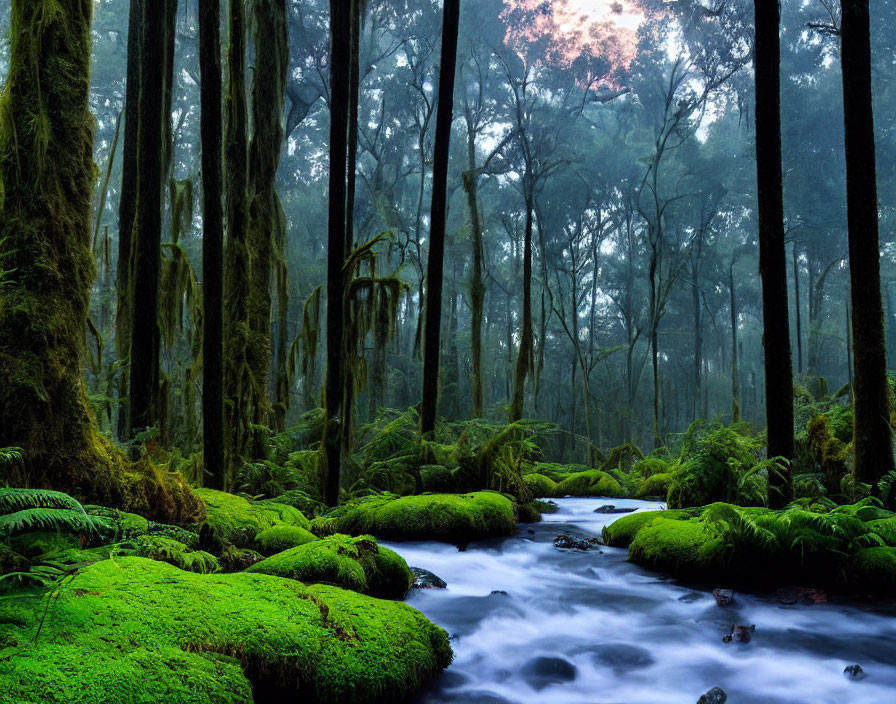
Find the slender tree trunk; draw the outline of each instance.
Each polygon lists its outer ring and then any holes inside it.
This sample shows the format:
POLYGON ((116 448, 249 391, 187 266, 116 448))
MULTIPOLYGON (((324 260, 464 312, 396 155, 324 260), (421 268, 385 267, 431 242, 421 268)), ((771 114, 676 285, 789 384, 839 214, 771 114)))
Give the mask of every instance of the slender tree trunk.
POLYGON ((735 423, 741 421, 740 392, 738 354, 738 338, 737 334, 738 324, 738 315, 736 305, 734 270, 733 262, 729 268, 729 288, 730 298, 732 354, 731 369, 732 409, 732 422, 735 423))
POLYGON ((362 22, 362 0, 348 0, 351 4, 351 57, 349 71, 349 104, 347 148, 348 152, 347 167, 346 202, 346 221, 345 248, 346 252, 351 252, 353 247, 354 233, 354 217, 356 193, 356 172, 358 145, 358 127, 360 87, 360 45, 362 22))
POLYGON ((523 260, 523 307, 521 339, 514 375, 513 392, 509 416, 511 423, 522 419, 524 408, 524 396, 526 379, 534 370, 532 330, 532 309, 531 298, 532 262, 533 206, 531 197, 527 193, 523 260))
POLYGON ((694 380, 693 405, 692 414, 694 420, 699 416, 699 402, 701 394, 702 379, 701 379, 703 360, 703 330, 698 283, 698 276, 695 274, 693 282, 693 301, 694 322, 695 328, 694 333, 695 337, 694 352, 694 380))
POLYGON ((330 90, 330 157, 328 227, 327 333, 324 436, 323 441, 325 476, 324 502, 332 506, 338 505, 341 460, 343 415, 348 409, 342 409, 345 381, 343 368, 344 352, 344 277, 343 270, 346 254, 346 181, 347 139, 351 50, 350 24, 351 20, 351 7, 343 0, 330 0, 331 21, 330 90))
POLYGON ((851 311, 849 301, 844 301, 846 321, 845 319, 846 330, 845 334, 847 357, 848 383, 848 399, 851 404, 853 400, 853 365, 852 342, 852 330, 851 311))
POLYGON ((433 188, 430 221, 431 228, 427 266, 426 297, 426 312, 421 420, 421 435, 428 438, 434 429, 438 404, 438 393, 443 273, 443 265, 447 208, 447 181, 453 106, 459 20, 459 0, 445 0, 443 12, 442 43, 434 158, 433 188))
POLYGON ((165 70, 166 12, 161 12, 149 2, 144 7, 142 48, 141 53, 138 140, 138 172, 132 267, 134 298, 131 326, 131 342, 129 435, 133 435, 136 430, 156 426, 158 422, 159 364, 160 333, 158 325, 158 299, 161 267, 162 189, 164 146, 163 138, 165 70))
POLYGON ((484 401, 482 377, 482 331, 485 288, 483 277, 483 235, 478 203, 477 177, 475 159, 475 135, 468 128, 467 145, 468 171, 463 174, 463 183, 471 216, 471 226, 473 238, 473 262, 470 283, 470 294, 472 318, 471 343, 472 370, 471 374, 472 418, 482 418, 484 411, 484 401))
POLYGON ((220 41, 220 0, 207 0, 199 5, 199 45, 201 82, 200 86, 202 162, 203 232, 203 373, 202 402, 203 424, 203 464, 208 486, 222 490, 227 488, 224 459, 223 286, 223 252, 222 155, 220 142, 223 129, 222 116, 222 75, 220 41))
MULTIPOLYGON (((756 140, 760 253, 760 272, 763 289, 763 302, 766 408, 769 458, 779 456, 791 462, 794 456, 793 377, 788 317, 783 192, 780 99, 780 8, 778 0, 755 0, 756 47, 755 52, 756 98, 756 140)), ((780 508, 792 499, 792 487, 788 468, 784 476, 773 473, 769 478, 769 504, 780 508)))
POLYGON ((250 404, 245 382, 246 352, 248 341, 248 307, 249 253, 247 248, 248 152, 248 119, 246 81, 246 35, 244 5, 243 0, 229 0, 228 86, 226 100, 226 122, 224 140, 226 168, 225 193, 227 235, 225 254, 225 360, 224 364, 225 386, 225 426, 228 430, 224 472, 226 481, 245 455, 250 421, 249 412, 250 404))
POLYGON ((803 374, 803 359, 801 302, 800 291, 798 251, 794 242, 792 255, 793 259, 793 273, 795 297, 795 302, 797 361, 797 368, 799 376, 803 374))
POLYGON ((890 429, 886 371, 886 351, 880 279, 880 256, 874 126, 872 98, 869 0, 842 0, 841 53, 844 102, 849 251, 853 321, 854 387, 854 471, 856 479, 876 487, 878 481, 894 468, 890 429))
MULTIPOLYGON (((116 353, 120 361, 130 357, 130 346, 133 293, 131 282, 132 237, 136 205, 138 164, 137 159, 139 114, 140 59, 142 36, 143 0, 130 0, 127 53, 126 90, 124 113, 124 134, 121 190, 119 202, 119 246, 117 266, 116 353)), ((127 438, 128 411, 122 403, 128 396, 129 364, 119 374, 119 396, 118 437, 123 440, 127 438)))

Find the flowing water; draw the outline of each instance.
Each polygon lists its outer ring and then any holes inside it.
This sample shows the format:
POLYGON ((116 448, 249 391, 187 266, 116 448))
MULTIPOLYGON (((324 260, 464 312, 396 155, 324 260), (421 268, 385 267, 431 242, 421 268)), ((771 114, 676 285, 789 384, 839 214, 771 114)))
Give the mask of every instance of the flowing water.
POLYGON ((559 534, 596 535, 617 516, 593 512, 604 504, 648 510, 659 508, 659 504, 626 499, 558 499, 559 511, 537 524, 521 525, 516 537, 475 543, 465 551, 435 542, 387 543, 412 565, 429 570, 448 582, 448 589, 413 590, 407 601, 449 632, 455 654, 454 662, 418 700, 417 704, 658 704, 693 703, 711 687, 721 687, 728 695, 728 704, 887 704, 896 700, 896 608, 840 602, 786 606, 773 597, 736 593, 734 604, 720 609, 710 591, 663 578, 626 562, 626 550, 599 546, 587 551, 557 549, 552 540, 559 534), (756 625, 749 643, 723 641, 733 624, 756 625), (859 681, 845 677, 844 667, 859 663, 865 674, 859 681))

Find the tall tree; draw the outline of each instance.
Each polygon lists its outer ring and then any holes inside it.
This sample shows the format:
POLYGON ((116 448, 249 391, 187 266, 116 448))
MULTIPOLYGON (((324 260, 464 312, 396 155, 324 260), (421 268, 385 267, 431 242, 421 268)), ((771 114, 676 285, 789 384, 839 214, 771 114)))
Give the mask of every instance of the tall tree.
POLYGON ((844 107, 849 255, 851 284, 853 360, 854 368, 854 470, 856 479, 876 486, 881 477, 894 469, 890 430, 886 372, 886 351, 880 279, 880 255, 873 105, 872 100, 869 0, 842 0, 841 53, 844 107))
MULTIPOLYGON (((756 150, 758 194, 760 275, 762 279, 765 371, 766 409, 769 457, 782 457, 789 462, 794 456, 793 377, 787 299, 787 266, 784 221, 780 94, 780 7, 778 0, 755 0, 755 12, 756 150)), ((792 487, 788 469, 769 475, 769 504, 780 508, 792 499, 792 487)))
POLYGON ((223 287, 223 249, 222 156, 220 141, 222 130, 222 75, 220 45, 220 0, 207 0, 199 5, 199 44, 201 81, 200 88, 201 114, 203 223, 203 389, 202 393, 203 437, 203 464, 208 486, 224 490, 227 486, 224 460, 223 287))
POLYGON ((434 159, 433 187, 430 220, 431 229, 427 264, 426 293, 426 316, 424 350, 423 389, 421 412, 421 434, 425 437, 431 435, 435 425, 438 397, 444 250, 447 208, 447 180, 453 108, 459 21, 459 0, 445 0, 443 8, 443 20, 434 159))
POLYGON ((330 0, 330 155, 328 221, 327 318, 325 405, 323 453, 325 483, 324 500, 329 506, 338 504, 342 440, 341 430, 345 376, 343 368, 344 350, 344 269, 346 254, 346 171, 348 118, 350 95, 351 31, 351 4, 340 0, 330 0))
MULTIPOLYGON (((130 352, 132 290, 130 280, 130 264, 137 189, 138 166, 137 161, 139 110, 140 60, 143 8, 144 0, 130 0, 128 31, 125 105, 124 110, 124 135, 119 206, 119 246, 117 267, 116 348, 117 357, 121 360, 128 359, 130 352)), ((125 439, 127 433, 127 409, 119 407, 118 436, 125 439)), ((126 366, 119 378, 119 399, 128 397, 128 376, 126 366)))
POLYGON ((67 491, 86 501, 124 508, 167 522, 193 521, 202 515, 202 505, 177 476, 161 475, 144 460, 132 465, 98 433, 89 407, 81 372, 90 293, 95 271, 91 248, 91 199, 95 176, 93 149, 94 120, 89 110, 92 0, 57 0, 49 13, 45 4, 15 0, 12 11, 10 69, 0 105, 0 260, 13 274, 0 291, 0 379, 0 445, 24 448, 24 475, 6 480, 23 486, 50 486, 67 491))
POLYGON ((163 123, 165 119, 165 52, 168 14, 147 1, 143 8, 143 21, 140 57, 140 77, 137 164, 137 196, 134 224, 130 279, 134 290, 131 327, 129 410, 129 436, 136 430, 155 426, 158 420, 159 357, 160 337, 158 322, 158 304, 161 261, 161 239, 165 145, 163 123))

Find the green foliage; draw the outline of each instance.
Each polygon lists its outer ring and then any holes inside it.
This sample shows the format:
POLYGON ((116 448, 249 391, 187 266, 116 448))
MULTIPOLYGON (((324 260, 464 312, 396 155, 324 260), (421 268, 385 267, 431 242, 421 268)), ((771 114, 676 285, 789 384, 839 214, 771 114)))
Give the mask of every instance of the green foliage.
POLYGON ((650 476, 639 483, 636 492, 637 498, 654 497, 660 497, 664 500, 668 494, 668 490, 674 478, 673 473, 658 473, 650 476))
POLYGON ((269 502, 260 503, 252 502, 243 497, 208 489, 198 489, 197 493, 205 502, 207 509, 207 517, 201 528, 200 534, 203 544, 217 549, 229 544, 239 548, 253 547, 257 534, 273 526, 285 524, 297 526, 307 529, 309 525, 308 519, 299 511, 291 506, 269 502))
POLYGON ((402 557, 393 551, 378 545, 372 536, 366 535, 355 537, 339 534, 328 537, 280 552, 250 567, 247 571, 284 577, 311 584, 329 584, 385 599, 403 599, 413 581, 413 575, 402 557))
POLYGON ((556 483, 550 478, 540 473, 533 472, 525 475, 524 480, 527 484, 531 493, 534 497, 545 498, 552 498, 556 497, 558 488, 556 483))
POLYGON ((670 471, 670 467, 669 463, 662 459, 655 457, 650 457, 639 461, 634 464, 631 470, 632 473, 646 479, 658 474, 665 474, 670 471))
POLYGON ((600 470, 593 469, 568 475, 557 485, 556 496, 589 496, 624 497, 626 494, 618 480, 600 470))
POLYGON ((83 506, 73 498, 61 492, 37 489, 0 489, 0 534, 8 538, 21 533, 43 531, 53 531, 87 535, 92 537, 110 533, 111 528, 108 522, 101 518, 88 515, 83 506))
POLYGON ((607 458, 601 466, 601 470, 608 471, 614 469, 619 469, 627 473, 632 469, 636 462, 644 460, 644 454, 637 446, 629 442, 616 447, 612 448, 607 458))
POLYGON ((134 555, 164 562, 175 566, 185 571, 203 574, 212 574, 218 572, 221 568, 216 557, 204 551, 192 549, 186 545, 173 539, 160 536, 147 536, 136 539, 134 555))
POLYGON ((692 517, 687 511, 667 510, 665 511, 639 511, 622 516, 603 528, 602 534, 604 542, 608 545, 614 547, 628 547, 636 534, 640 529, 658 519, 669 520, 685 520, 692 517))
POLYGON ((513 502, 500 494, 492 492, 477 492, 468 494, 430 494, 397 498, 389 495, 372 496, 341 506, 322 520, 316 520, 311 529, 317 534, 345 533, 355 535, 372 534, 382 538, 396 540, 435 540, 463 545, 475 540, 514 534, 515 526, 513 502))
POLYGON ((447 467, 440 465, 421 465, 419 469, 421 481, 421 487, 423 492, 439 493, 450 492, 454 487, 454 478, 450 471, 447 467))
POLYGON ((93 564, 74 575, 62 598, 54 601, 52 617, 46 620, 39 640, 33 640, 41 616, 26 599, 0 602, 0 642, 5 645, 0 663, 0 690, 9 701, 84 704, 103 701, 131 704, 147 701, 200 704, 252 704, 254 688, 273 687, 283 700, 358 703, 405 700, 452 660, 447 634, 404 603, 376 599, 328 586, 306 586, 296 581, 260 574, 192 574, 163 563, 127 556, 93 564))
POLYGON ((877 547, 864 548, 858 551, 853 558, 851 567, 858 585, 870 591, 877 592, 889 596, 896 587, 896 547, 877 547))
POLYGON ((298 526, 286 525, 276 525, 261 532, 255 536, 255 547, 260 554, 268 556, 317 540, 316 536, 306 529, 298 526))

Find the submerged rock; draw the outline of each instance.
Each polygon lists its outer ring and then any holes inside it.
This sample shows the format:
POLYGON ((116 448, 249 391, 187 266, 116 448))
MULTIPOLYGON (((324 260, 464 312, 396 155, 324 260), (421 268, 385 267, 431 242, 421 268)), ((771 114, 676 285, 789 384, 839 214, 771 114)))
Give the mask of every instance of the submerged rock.
POLYGON ((618 675, 631 670, 646 668, 654 664, 655 660, 648 650, 644 648, 623 643, 610 643, 599 645, 589 649, 593 654, 593 658, 596 664, 612 668, 618 675))
POLYGON ((425 569, 417 567, 409 567, 414 576, 414 581, 411 587, 415 589, 443 589, 447 587, 447 583, 435 574, 425 569))
POLYGON ((594 537, 574 536, 566 534, 560 534, 553 541, 554 546, 561 549, 574 549, 582 551, 590 550, 600 545, 600 540, 594 537))
POLYGON ((715 588, 712 593, 719 607, 726 607, 732 604, 734 600, 734 591, 731 589, 727 589, 715 588))
POLYGON ((602 505, 594 510, 594 513, 603 514, 620 514, 631 513, 635 511, 635 508, 618 508, 613 505, 602 505))
POLYGON ((563 658, 541 656, 532 659, 525 663, 522 669, 522 676, 533 689, 540 690, 552 684, 557 684, 574 680, 577 675, 577 669, 574 665, 563 658))
POLYGON ((866 675, 862 667, 858 664, 852 664, 854 665, 847 666, 844 670, 844 674, 848 679, 855 680, 863 679, 866 675))
POLYGON ((698 704, 724 704, 727 700, 727 694, 720 687, 714 687, 701 696, 697 703, 698 704))
POLYGON ((728 643, 734 640, 744 643, 749 643, 752 637, 751 633, 755 632, 755 625, 745 626, 747 625, 732 625, 731 632, 723 637, 723 642, 728 643))

